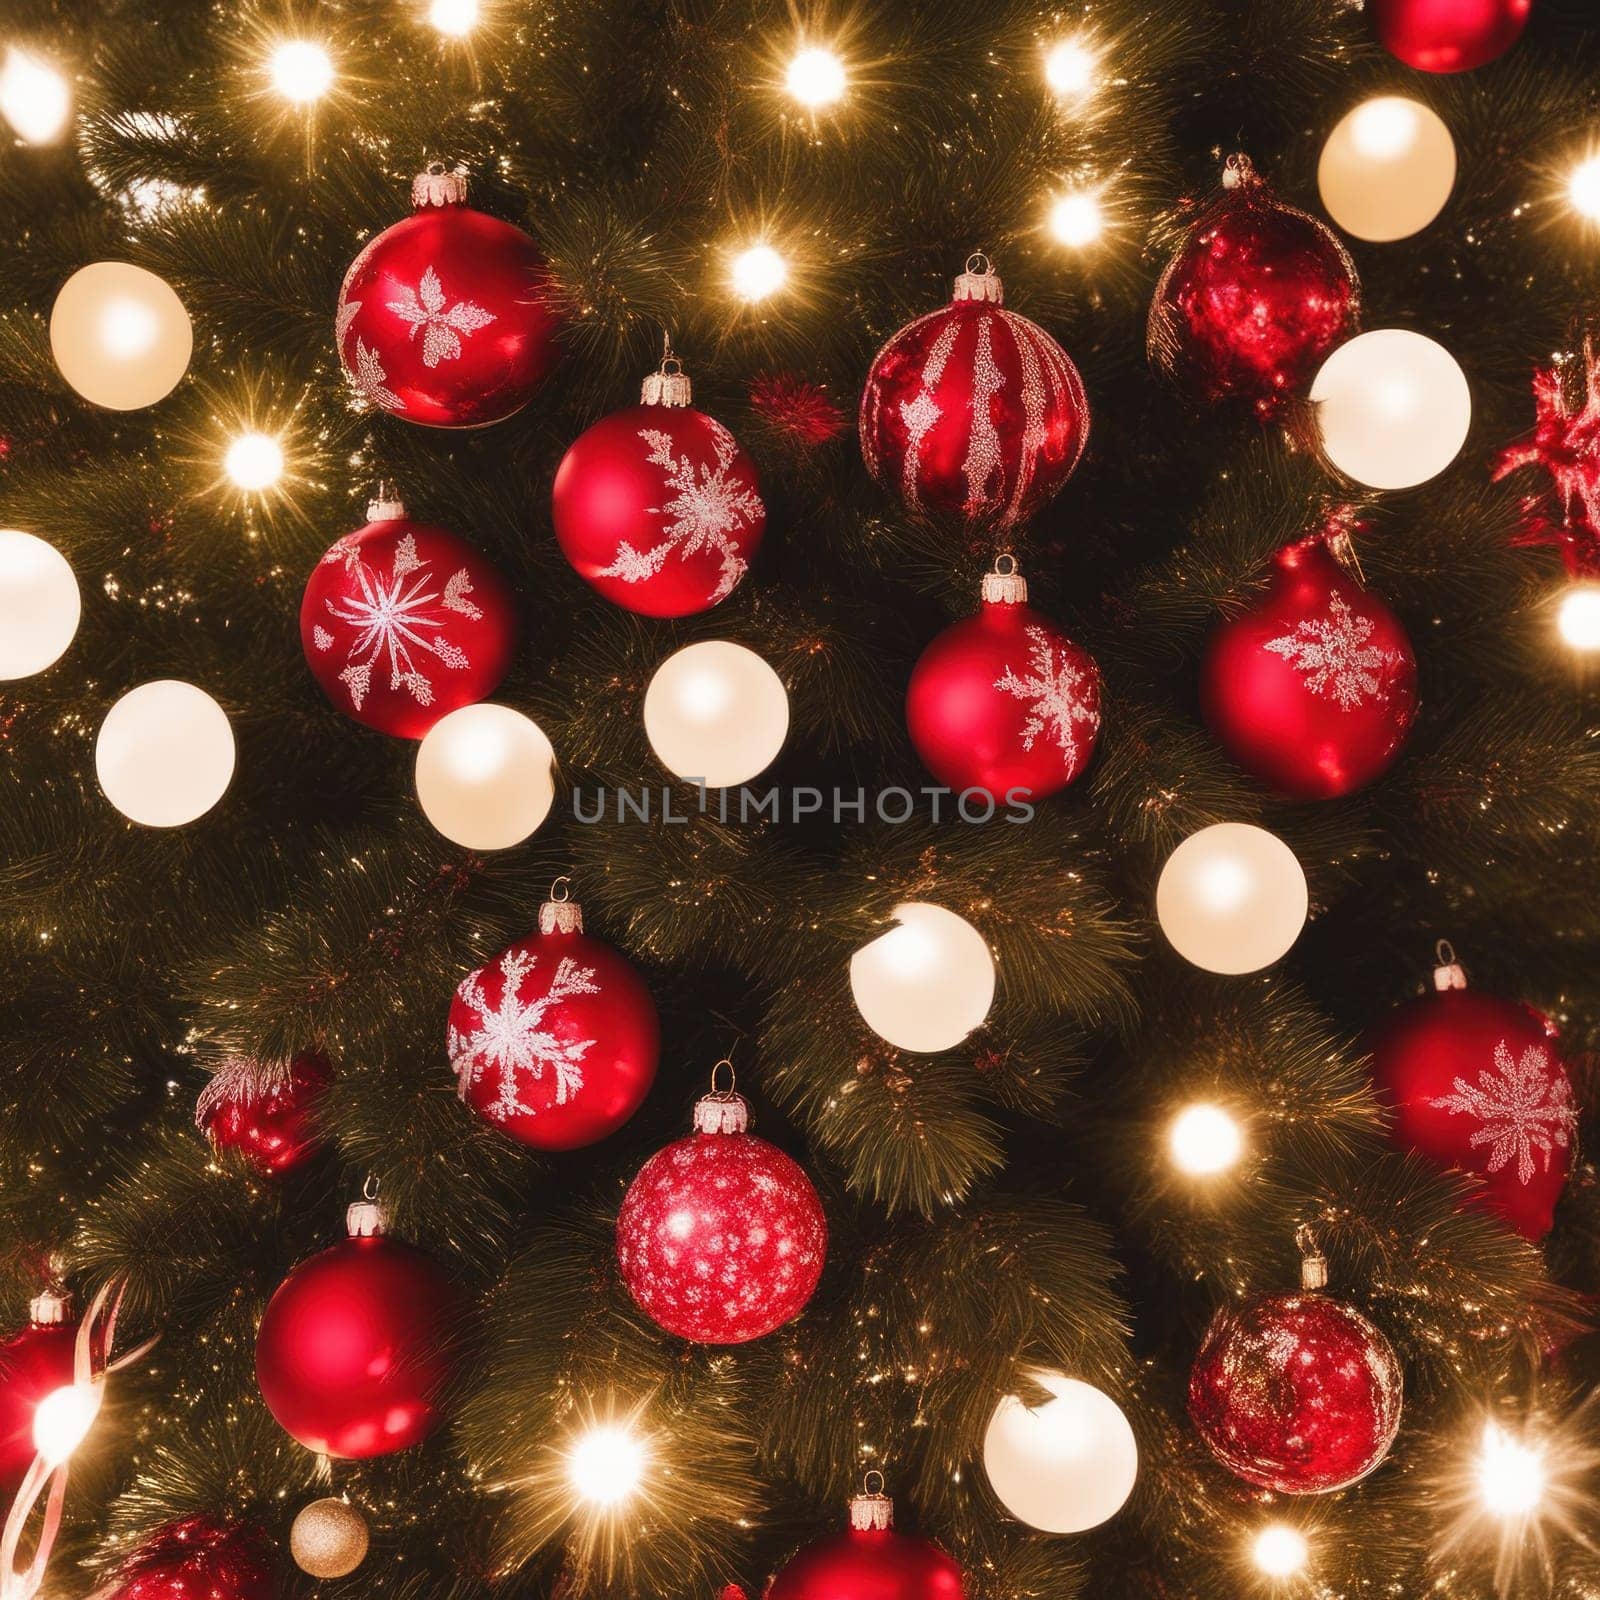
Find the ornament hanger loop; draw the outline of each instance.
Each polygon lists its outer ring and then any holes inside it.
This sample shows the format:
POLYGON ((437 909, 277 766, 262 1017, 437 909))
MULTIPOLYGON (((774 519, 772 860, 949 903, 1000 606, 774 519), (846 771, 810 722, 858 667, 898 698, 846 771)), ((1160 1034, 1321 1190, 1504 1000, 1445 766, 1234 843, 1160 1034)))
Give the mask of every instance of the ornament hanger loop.
POLYGON ((1008 551, 1003 551, 996 555, 993 565, 992 570, 995 575, 1006 577, 1014 576, 1018 570, 1018 564, 1014 555, 1008 551))
POLYGON ((991 259, 985 251, 977 250, 968 255, 964 271, 969 274, 986 275, 992 274, 995 270, 991 259))
POLYGON ((1297 1247, 1302 1253, 1308 1255, 1316 1252, 1317 1247, 1315 1235, 1310 1225, 1303 1223, 1296 1227, 1294 1238, 1297 1247))
POLYGON ((549 899, 556 903, 565 903, 571 899, 571 875, 563 874, 558 876, 553 880, 549 893, 549 899))
POLYGON ((369 1173, 364 1180, 361 1192, 364 1200, 368 1202, 376 1202, 379 1196, 380 1188, 380 1180, 376 1175, 369 1173))
POLYGON ((731 1098, 735 1094, 736 1084, 736 1075, 734 1065, 730 1059, 722 1058, 714 1064, 711 1074, 711 1085, 710 1092, 712 1096, 723 1099, 731 1098), (728 1080, 726 1089, 718 1089, 718 1075, 723 1068, 727 1068, 728 1080))
POLYGON ((874 1468, 866 1471, 862 1480, 863 1492, 869 1496, 882 1496, 886 1488, 886 1478, 881 1470, 874 1468))
POLYGON ((442 176, 450 170, 447 163, 442 160, 436 159, 427 163, 426 172, 433 176, 442 176))
POLYGON ((1457 964, 1457 957, 1452 944, 1448 939, 1437 939, 1435 948, 1436 964, 1443 966, 1452 966, 1457 964))
POLYGON ((1224 163, 1222 182, 1225 188, 1235 188, 1252 181, 1256 176, 1253 164, 1249 156, 1237 151, 1228 155, 1224 163))

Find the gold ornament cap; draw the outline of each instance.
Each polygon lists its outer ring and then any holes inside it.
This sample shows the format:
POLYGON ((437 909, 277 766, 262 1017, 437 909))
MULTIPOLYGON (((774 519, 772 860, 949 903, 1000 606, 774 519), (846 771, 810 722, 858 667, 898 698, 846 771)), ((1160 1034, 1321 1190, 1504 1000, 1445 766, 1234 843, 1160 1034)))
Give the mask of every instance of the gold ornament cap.
POLYGON ((707 1134, 737 1134, 747 1131, 749 1124, 749 1108, 746 1099, 736 1091, 733 1064, 725 1058, 713 1066, 711 1091, 696 1102, 693 1115, 693 1125, 696 1132, 707 1134), (728 1088, 718 1089, 718 1075, 724 1067, 728 1073, 728 1088))
POLYGON ((402 520, 408 516, 406 507, 396 488, 387 481, 380 481, 367 505, 368 522, 380 522, 402 520))
POLYGON ((378 1181, 370 1176, 364 1185, 362 1199, 348 1206, 346 1216, 347 1235, 351 1238, 371 1238, 386 1235, 388 1228, 388 1212, 378 1198, 378 1181))
POLYGON ((672 351, 669 334, 663 334, 663 357, 658 369, 644 377, 641 387, 641 403, 647 405, 659 405, 676 408, 688 407, 692 401, 692 385, 680 359, 672 351))
POLYGON ((463 167, 448 168, 442 161, 435 161, 412 179, 412 204, 418 209, 466 203, 468 190, 468 173, 463 167))
POLYGON ((988 256, 983 251, 975 251, 968 257, 964 271, 954 279, 953 298, 955 302, 976 301, 1003 305, 1003 284, 988 256))
POLYGON ((570 898, 570 879, 564 875, 554 880, 549 899, 541 905, 538 917, 539 932, 544 935, 582 933, 584 928, 581 906, 570 898))
POLYGON ((1015 558, 1007 552, 996 557, 993 569, 982 577, 981 596, 983 602, 991 604, 1025 604, 1028 598, 1027 580, 1021 576, 1015 558))
POLYGON ((893 1499, 884 1493, 885 1481, 882 1472, 874 1470, 867 1473, 863 1482, 863 1492, 853 1497, 849 1503, 849 1522, 852 1531, 890 1531, 893 1526, 893 1499))
POLYGON ((1451 942, 1441 939, 1436 946, 1436 965, 1433 972, 1434 989, 1441 992, 1467 989, 1468 985, 1465 969, 1457 960, 1451 942))
POLYGON ((1296 1230, 1296 1242, 1301 1251, 1301 1287, 1303 1292, 1315 1292, 1326 1288, 1329 1278, 1328 1263, 1308 1226, 1302 1226, 1296 1230))
POLYGON ((72 1307, 72 1297, 64 1288, 52 1285, 34 1297, 29 1304, 30 1321, 34 1327, 54 1327, 67 1323, 72 1307))

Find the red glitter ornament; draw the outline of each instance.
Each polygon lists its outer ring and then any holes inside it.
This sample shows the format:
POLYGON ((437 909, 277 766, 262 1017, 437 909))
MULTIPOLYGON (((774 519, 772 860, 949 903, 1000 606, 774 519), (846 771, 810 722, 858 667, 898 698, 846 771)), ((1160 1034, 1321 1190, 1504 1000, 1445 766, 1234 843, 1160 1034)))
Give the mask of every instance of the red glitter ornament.
POLYGON ((31 1301, 29 1323, 0 1342, 0 1502, 10 1507, 36 1455, 33 1428, 35 1410, 48 1395, 75 1382, 75 1348, 79 1325, 72 1313, 70 1297, 61 1289, 51 1286, 31 1301))
POLYGON ((372 238, 350 265, 339 294, 336 333, 340 358, 356 389, 376 407, 414 423, 452 428, 484 426, 510 416, 526 404, 559 355, 546 262, 534 241, 519 228, 467 206, 466 174, 434 163, 412 183, 414 214, 372 238))
POLYGON ((850 425, 847 415, 828 393, 826 387, 789 373, 762 373, 751 379, 748 389, 751 408, 757 418, 775 433, 806 450, 816 449, 841 436, 850 425))
POLYGON ((776 1147, 748 1132, 748 1106, 741 1095, 714 1090, 695 1104, 694 1133, 661 1149, 644 1164, 626 1191, 617 1220, 617 1255, 623 1280, 639 1308, 666 1332, 701 1343, 736 1344, 762 1337, 799 1315, 816 1287, 826 1257, 827 1225, 819 1198, 805 1170, 776 1147))
POLYGON ((280 1590, 276 1580, 274 1546, 265 1531, 251 1524, 224 1523, 209 1516, 194 1515, 166 1524, 154 1532, 123 1562, 111 1587, 99 1593, 96 1600, 278 1600, 280 1590))
POLYGON ((344 1458, 370 1458, 406 1448, 426 1437, 442 1419, 436 1400, 452 1369, 450 1342, 463 1310, 461 1296, 430 1256, 386 1236, 384 1212, 371 1198, 348 1208, 348 1239, 296 1267, 275 1292, 263 1316, 256 1345, 257 1378, 263 1399, 280 1425, 301 1444, 317 1453, 344 1458))
POLYGON ((1532 0, 1366 0, 1379 41, 1401 62, 1418 70, 1434 73, 1452 73, 1475 69, 1501 56, 1519 40, 1531 13, 1532 0))
POLYGON ((1348 534, 1337 524, 1276 552, 1270 587, 1247 611, 1221 624, 1212 636, 1200 673, 1201 705, 1209 727, 1239 765, 1281 793, 1298 800, 1325 799, 1354 792, 1386 771, 1403 748, 1418 707, 1416 662, 1408 636, 1397 617, 1343 568, 1330 549, 1350 550, 1348 534))
POLYGON ((1247 158, 1235 153, 1224 166, 1222 192, 1200 210, 1157 284, 1147 322, 1147 349, 1153 365, 1191 392, 1211 401, 1237 398, 1250 401, 1264 417, 1306 388, 1323 358, 1353 329, 1359 312, 1359 285, 1353 261, 1336 235, 1319 220, 1278 200, 1247 158))
POLYGON ((308 577, 300 612, 301 641, 307 664, 332 703, 352 719, 385 733, 418 740, 446 713, 486 698, 502 681, 514 655, 517 631, 515 600, 499 570, 468 543, 443 528, 411 521, 402 502, 385 492, 368 505, 368 524, 334 542, 308 577))
POLYGON ((676 617, 707 610, 727 597, 742 580, 764 532, 766 514, 754 463, 722 423, 691 406, 690 380, 669 347, 660 369, 643 380, 641 404, 609 415, 587 429, 567 451, 556 472, 552 492, 553 526, 560 547, 575 571, 608 600, 633 612, 656 617, 676 617))
POLYGON ((901 328, 877 352, 863 392, 858 424, 864 460, 873 477, 911 510, 1004 531, 1033 516, 1058 493, 1078 463, 1089 435, 1090 413, 1079 372, 1064 350, 1037 324, 1002 308, 1002 283, 985 256, 977 252, 956 279, 952 303, 901 328))
POLYGON ((651 994, 633 966, 611 946, 585 935, 580 906, 569 900, 550 900, 541 907, 537 932, 513 944, 462 982, 450 1007, 448 1053, 464 1102, 508 1135, 537 1149, 568 1150, 591 1144, 615 1131, 639 1109, 654 1079, 659 1051, 659 1023, 651 994))
POLYGON ((848 1529, 803 1547, 771 1580, 763 1600, 964 1600, 963 1576, 956 1562, 931 1541, 893 1529, 893 1500, 869 1487, 881 1474, 868 1473, 869 1490, 850 1501, 848 1529))
POLYGON ((1548 1233, 1571 1168, 1577 1116, 1570 1078, 1557 1050, 1554 1028, 1526 1006, 1467 988, 1465 972, 1443 942, 1432 993, 1406 1004, 1375 1031, 1370 1043, 1375 1085, 1392 1110, 1390 1136, 1399 1147, 1484 1178, 1473 1200, 1495 1212, 1524 1237, 1536 1241, 1548 1233))
POLYGON ((1093 658, 1047 618, 1027 605, 1027 586, 1011 557, 1003 555, 982 582, 980 612, 945 629, 926 647, 913 669, 907 693, 906 718, 912 741, 925 766, 942 783, 957 791, 982 790, 999 803, 1018 790, 1038 800, 1072 783, 1088 765, 1100 730, 1100 676, 1093 658))
POLYGON ((326 1059, 315 1053, 303 1053, 279 1068, 244 1059, 229 1060, 214 1075, 197 1100, 196 1121, 216 1149, 234 1151, 265 1175, 283 1175, 301 1166, 319 1149, 320 1137, 315 1118, 316 1103, 332 1076, 326 1059))
POLYGON ((1390 1342, 1365 1316, 1317 1291, 1326 1284, 1326 1261, 1309 1250, 1302 1267, 1303 1294, 1267 1294, 1217 1312, 1196 1357, 1189 1385, 1189 1413, 1205 1444, 1227 1469, 1250 1484, 1286 1494, 1313 1494, 1344 1488, 1366 1476, 1382 1462, 1398 1431, 1402 1406, 1402 1369, 1390 1342))

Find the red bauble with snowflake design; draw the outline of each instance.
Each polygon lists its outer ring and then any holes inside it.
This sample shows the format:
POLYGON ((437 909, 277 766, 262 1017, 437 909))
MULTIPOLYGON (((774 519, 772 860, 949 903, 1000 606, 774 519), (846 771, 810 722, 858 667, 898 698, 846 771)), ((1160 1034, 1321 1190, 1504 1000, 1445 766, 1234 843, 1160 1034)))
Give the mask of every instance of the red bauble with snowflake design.
POLYGON ((1336 526, 1277 551, 1268 588, 1245 612, 1221 624, 1211 638, 1200 674, 1201 707, 1211 730, 1240 766, 1285 796, 1300 800, 1326 799, 1350 793, 1380 776, 1398 758, 1418 708, 1416 661, 1409 638, 1396 615, 1348 573, 1329 547, 1348 550, 1348 537, 1336 526))
POLYGON ((1434 73, 1451 73, 1473 70, 1498 58, 1518 42, 1531 13, 1533 0, 1368 0, 1368 10, 1381 43, 1399 60, 1414 69, 1434 73))
POLYGON ((278 1067, 247 1059, 228 1060, 214 1075, 197 1100, 196 1121, 218 1151, 234 1151, 263 1174, 277 1176, 295 1170, 309 1160, 319 1147, 320 1135, 315 1116, 316 1104, 332 1076, 326 1059, 309 1051, 278 1067))
POLYGON ((33 1428, 35 1411, 42 1399, 74 1382, 78 1323, 72 1314, 70 1297, 60 1288, 48 1288, 31 1301, 29 1323, 0 1342, 0 1503, 10 1507, 36 1455, 33 1428))
POLYGON ((762 1600, 963 1600, 964 1588, 960 1568, 950 1556, 927 1539, 893 1528, 893 1502, 882 1493, 869 1492, 852 1498, 847 1529, 804 1546, 773 1577, 762 1600))
POLYGON ((374 406, 411 422, 446 428, 480 427, 506 418, 524 406, 558 358, 557 327, 546 263, 534 240, 519 228, 466 205, 467 176, 436 163, 413 181, 414 215, 386 229, 365 246, 348 269, 339 297, 335 332, 341 361, 355 388, 374 406))
POLYGON ((609 415, 586 430, 567 451, 556 472, 552 492, 553 527, 560 547, 575 571, 604 597, 632 612, 655 617, 677 617, 704 611, 726 599, 743 579, 764 532, 766 514, 754 463, 723 424, 692 406, 690 380, 669 351, 660 370, 644 379, 641 404, 609 415))
POLYGON ((1518 1233, 1535 1242, 1548 1232, 1571 1167, 1577 1115, 1570 1078, 1558 1052, 1554 1027, 1527 1006, 1467 988, 1464 970, 1442 944, 1432 992, 1404 1006, 1375 1030, 1370 1042, 1375 1086, 1392 1111, 1390 1133, 1396 1145, 1484 1179, 1474 1199, 1503 1217, 1518 1233))
POLYGON ((861 400, 859 431, 864 460, 873 477, 912 511, 997 530, 1007 530, 1035 515, 1060 491, 1081 457, 1089 433, 1089 409, 1079 372, 1062 347, 1033 321, 1003 309, 1001 280, 980 253, 956 279, 952 304, 906 325, 890 338, 874 359, 861 400))
POLYGON ((665 1147, 649 1159, 631 1182, 619 1211, 615 1238, 622 1279, 641 1310, 666 1332, 703 1344, 737 1344, 764 1336, 799 1315, 816 1287, 826 1256, 827 1226, 820 1200, 805 1170, 775 1146, 748 1132, 748 1106, 736 1092, 714 1092, 696 1103, 694 1133, 665 1147))
POLYGON ((450 1008, 447 1050, 463 1101, 519 1143, 546 1150, 568 1150, 591 1144, 613 1133, 639 1109, 654 1079, 659 1055, 659 1022, 652 996, 635 968, 609 944, 585 935, 580 907, 575 902, 551 900, 541 907, 537 932, 516 942, 461 982, 450 1008))
POLYGON ((1089 764, 1100 729, 1101 678, 1093 658, 1027 602, 1027 586, 1007 556, 983 580, 979 612, 943 630, 924 650, 911 674, 906 701, 907 727, 921 761, 940 782, 957 791, 984 791, 1001 804, 1009 793, 1023 791, 1034 800, 1049 796, 1074 781, 1089 764))
POLYGON ((279 1600, 280 1593, 275 1546, 265 1531, 253 1524, 231 1523, 206 1515, 192 1515, 163 1525, 145 1539, 120 1566, 111 1586, 98 1592, 97 1600, 279 1600))
POLYGON ((470 545, 446 529, 412 521, 399 500, 382 497, 368 505, 368 524, 334 542, 308 578, 300 612, 301 643, 309 667, 333 705, 355 720, 385 733, 418 740, 446 713, 485 698, 499 685, 510 665, 517 641, 516 601, 498 569, 470 545))

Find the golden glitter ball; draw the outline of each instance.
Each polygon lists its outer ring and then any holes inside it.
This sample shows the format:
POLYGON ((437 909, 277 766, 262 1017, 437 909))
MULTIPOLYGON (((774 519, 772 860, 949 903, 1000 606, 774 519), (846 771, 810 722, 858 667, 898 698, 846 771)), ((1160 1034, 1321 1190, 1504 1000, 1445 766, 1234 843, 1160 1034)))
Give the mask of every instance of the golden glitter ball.
POLYGON ((304 1507, 295 1518, 290 1533, 290 1549, 294 1560, 302 1571, 315 1578, 339 1578, 353 1572, 365 1559, 369 1546, 369 1529, 363 1516, 345 1500, 325 1497, 304 1507))

